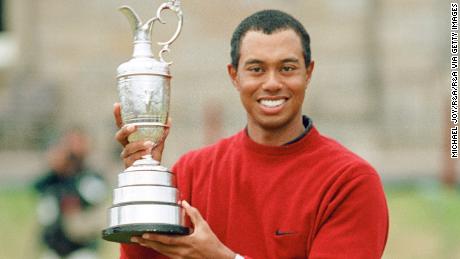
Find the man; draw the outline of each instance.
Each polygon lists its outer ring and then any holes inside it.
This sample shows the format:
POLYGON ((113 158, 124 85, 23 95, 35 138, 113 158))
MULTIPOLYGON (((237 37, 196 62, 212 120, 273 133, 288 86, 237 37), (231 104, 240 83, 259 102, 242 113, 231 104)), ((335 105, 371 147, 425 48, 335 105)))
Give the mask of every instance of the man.
POLYGON ((84 131, 78 128, 72 128, 64 133, 57 143, 51 147, 48 153, 49 170, 33 184, 39 195, 37 210, 37 218, 41 228, 41 237, 44 248, 43 255, 39 258, 97 258, 98 238, 100 232, 98 231, 104 224, 105 204, 108 188, 104 179, 96 172, 86 165, 86 159, 88 154, 90 141, 84 131))
MULTIPOLYGON (((300 23, 288 14, 273 10, 257 12, 242 21, 233 34, 231 45, 232 63, 226 68, 233 84, 240 95, 241 101, 247 113, 247 127, 242 131, 211 146, 187 153, 173 167, 181 193, 182 205, 191 220, 193 233, 187 236, 167 236, 147 233, 132 240, 135 244, 122 244, 121 249, 121 258, 158 258, 158 253, 173 258, 286 258, 381 258, 386 241, 388 230, 388 213, 382 185, 376 172, 369 164, 333 140, 321 135, 308 117, 302 116, 301 109, 307 87, 312 75, 314 64, 311 58, 308 34, 300 23)), ((116 139, 125 147, 122 154, 126 166, 150 151, 156 159, 161 159, 163 143, 155 147, 151 142, 137 142, 128 144, 126 136, 135 131, 135 127, 123 127, 117 132, 116 139)), ((120 108, 116 103, 114 112, 117 123, 121 127, 120 108)))

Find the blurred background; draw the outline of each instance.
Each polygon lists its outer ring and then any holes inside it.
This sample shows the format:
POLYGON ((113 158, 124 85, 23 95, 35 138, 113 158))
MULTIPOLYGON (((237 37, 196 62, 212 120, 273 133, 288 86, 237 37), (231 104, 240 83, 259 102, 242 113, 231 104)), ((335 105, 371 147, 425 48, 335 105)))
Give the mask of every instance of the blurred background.
MULTIPOLYGON (((390 234, 384 258, 460 258, 460 193, 457 162, 450 159, 449 139, 450 50, 450 1, 428 0, 352 0, 346 1, 262 0, 207 1, 185 0, 181 2, 185 18, 181 36, 172 46, 168 59, 173 61, 171 109, 173 123, 162 163, 170 167, 183 153, 239 131, 245 126, 245 113, 226 73, 226 65, 230 59, 230 40, 232 31, 241 20, 255 11, 274 8, 286 11, 300 20, 310 34, 315 69, 304 105, 304 112, 309 115, 322 133, 333 137, 369 161, 377 168, 385 185, 390 211, 390 234)), ((105 184, 94 185, 107 188, 109 202, 116 175, 123 167, 119 158, 120 148, 114 140, 115 128, 111 107, 118 99, 115 75, 117 66, 130 59, 132 52, 132 38, 128 22, 116 8, 127 3, 145 20, 152 17, 162 1, 130 0, 67 1, 47 0, 0 0, 0 230, 0 258, 39 258, 46 251, 42 243, 43 223, 39 208, 44 201, 36 182, 54 169, 56 148, 64 148, 67 159, 73 155, 64 137, 70 129, 83 128, 88 150, 80 162, 103 177, 105 184)), ((155 25, 153 35, 155 41, 167 40, 176 28, 175 15, 164 12, 168 25, 155 25)), ((115 258, 118 254, 118 245, 100 241, 92 247, 101 258, 115 258)))

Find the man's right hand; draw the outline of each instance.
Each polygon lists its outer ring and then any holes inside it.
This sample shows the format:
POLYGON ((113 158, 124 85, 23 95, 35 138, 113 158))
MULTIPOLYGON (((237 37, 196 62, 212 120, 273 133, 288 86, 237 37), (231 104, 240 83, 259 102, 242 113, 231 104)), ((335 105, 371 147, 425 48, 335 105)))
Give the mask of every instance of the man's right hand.
POLYGON ((168 117, 167 127, 164 132, 164 135, 161 141, 156 145, 151 141, 138 141, 130 143, 128 140, 128 136, 132 133, 136 131, 136 127, 133 125, 127 125, 123 126, 121 115, 121 106, 119 102, 114 104, 113 112, 116 124, 119 129, 115 135, 115 139, 124 147, 120 155, 123 160, 124 164, 126 168, 132 165, 136 160, 141 159, 142 156, 149 154, 151 154, 154 160, 161 161, 164 144, 166 138, 169 132, 169 128, 171 120, 168 117))

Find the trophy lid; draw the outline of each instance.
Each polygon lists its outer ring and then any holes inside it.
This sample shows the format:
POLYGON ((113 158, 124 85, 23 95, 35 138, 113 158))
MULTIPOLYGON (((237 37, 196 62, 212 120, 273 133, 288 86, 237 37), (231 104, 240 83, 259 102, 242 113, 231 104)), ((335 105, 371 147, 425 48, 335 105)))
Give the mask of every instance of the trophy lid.
POLYGON ((159 162, 155 160, 149 155, 146 155, 141 158, 143 159, 136 160, 131 166, 127 168, 124 172, 146 171, 153 171, 168 172, 168 168, 161 166, 159 162))

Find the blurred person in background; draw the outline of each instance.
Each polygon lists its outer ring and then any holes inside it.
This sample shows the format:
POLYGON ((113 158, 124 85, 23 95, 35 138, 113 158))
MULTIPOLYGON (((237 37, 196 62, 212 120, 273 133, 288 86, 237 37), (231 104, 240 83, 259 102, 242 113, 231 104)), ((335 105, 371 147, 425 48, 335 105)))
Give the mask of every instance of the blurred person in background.
POLYGON ((98 173, 88 167, 85 162, 89 149, 89 140, 84 131, 78 128, 72 128, 64 133, 57 143, 48 150, 47 156, 50 169, 33 184, 40 195, 37 208, 37 217, 41 228, 41 240, 44 246, 45 250, 40 258, 47 259, 61 258, 72 259, 88 259, 97 258, 97 248, 100 231, 103 227, 105 222, 105 205, 108 189, 106 182, 98 173))

